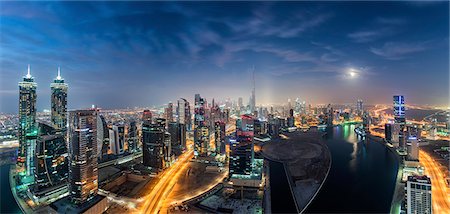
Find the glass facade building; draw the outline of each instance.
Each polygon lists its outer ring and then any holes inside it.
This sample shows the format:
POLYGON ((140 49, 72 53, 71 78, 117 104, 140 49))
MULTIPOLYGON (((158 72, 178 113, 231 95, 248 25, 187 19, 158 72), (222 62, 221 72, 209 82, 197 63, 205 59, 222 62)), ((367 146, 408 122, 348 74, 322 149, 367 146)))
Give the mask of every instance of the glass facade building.
POLYGON ((28 64, 28 71, 27 75, 23 77, 23 81, 19 83, 19 110, 18 114, 19 118, 19 138, 18 161, 18 165, 24 169, 23 172, 29 177, 34 171, 34 159, 36 143, 38 132, 36 125, 36 104, 37 96, 36 91, 37 85, 34 80, 30 73, 30 67, 28 64))
POLYGON ((53 124, 57 129, 62 130, 66 130, 67 122, 67 96, 68 86, 64 81, 60 74, 60 68, 58 68, 58 75, 51 84, 51 120, 53 124))
POLYGON ((96 196, 98 189, 98 173, 97 150, 97 133, 96 129, 97 125, 97 110, 93 109, 89 110, 78 110, 69 112, 69 125, 68 134, 69 156, 69 192, 72 202, 76 204, 82 204, 96 196))

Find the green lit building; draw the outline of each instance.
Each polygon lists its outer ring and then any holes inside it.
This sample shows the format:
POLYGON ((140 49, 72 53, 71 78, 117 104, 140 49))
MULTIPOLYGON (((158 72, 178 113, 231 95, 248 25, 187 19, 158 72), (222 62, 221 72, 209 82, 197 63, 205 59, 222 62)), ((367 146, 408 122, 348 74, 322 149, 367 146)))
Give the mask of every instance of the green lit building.
POLYGON ((36 119, 36 102, 37 98, 36 91, 37 85, 34 80, 30 73, 30 65, 28 65, 28 71, 27 75, 23 77, 23 81, 19 83, 19 124, 19 140, 18 161, 18 165, 24 169, 23 171, 26 176, 32 175, 34 166, 34 152, 36 145, 37 134, 36 119))

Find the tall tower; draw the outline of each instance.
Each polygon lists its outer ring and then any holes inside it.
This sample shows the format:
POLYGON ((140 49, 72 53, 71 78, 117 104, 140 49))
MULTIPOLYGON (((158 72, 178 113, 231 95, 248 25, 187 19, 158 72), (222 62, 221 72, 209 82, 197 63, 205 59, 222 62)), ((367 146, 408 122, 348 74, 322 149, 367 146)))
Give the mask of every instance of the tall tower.
POLYGON ((157 170, 162 170, 165 164, 164 153, 165 133, 164 128, 162 128, 160 124, 152 124, 148 122, 144 122, 142 126, 142 137, 143 141, 142 143, 143 149, 142 147, 143 153, 143 164, 144 166, 153 168, 157 170))
POLYGON ((254 157, 254 117, 250 115, 242 115, 240 119, 236 120, 236 141, 230 144, 230 155, 229 176, 233 178, 234 177, 250 176, 252 172, 252 169, 254 157))
POLYGON ((23 77, 23 81, 19 83, 19 139, 18 162, 19 166, 25 167, 25 172, 27 176, 31 175, 33 171, 34 165, 33 163, 36 144, 36 140, 38 133, 36 125, 36 101, 37 97, 36 92, 37 85, 34 80, 30 73, 30 65, 28 65, 28 71, 27 75, 23 77))
POLYGON ((255 110, 256 108, 256 103, 255 86, 255 68, 253 65, 252 74, 252 82, 253 86, 252 91, 250 107, 251 112, 250 112, 252 115, 255 110))
POLYGON ((60 67, 58 67, 58 74, 51 85, 50 84, 52 94, 51 95, 51 120, 56 129, 62 130, 66 130, 66 126, 67 120, 66 118, 67 114, 67 96, 68 86, 64 81, 60 74, 60 67))
POLYGON ((78 110, 69 112, 68 142, 69 148, 69 192, 73 203, 78 204, 84 203, 97 195, 98 187, 98 173, 97 150, 97 110, 93 109, 88 110, 78 110))
POLYGON ((176 111, 177 115, 177 122, 180 124, 184 124, 188 131, 189 130, 190 132, 191 128, 191 118, 190 107, 189 103, 186 99, 182 98, 180 98, 177 102, 177 107, 176 111))
POLYGON ((405 135, 404 137, 406 119, 405 118, 405 103, 404 96, 402 95, 395 95, 397 96, 393 96, 394 116, 395 123, 399 128, 398 132, 393 134, 398 135, 399 147, 404 150, 406 149, 405 135))
POLYGON ((363 101, 360 99, 357 100, 357 104, 356 108, 358 116, 362 116, 363 114, 363 101))
POLYGON ((198 94, 196 94, 195 97, 195 107, 194 111, 195 115, 194 120, 194 152, 195 156, 208 154, 207 153, 207 152, 209 144, 209 130, 206 115, 206 100, 203 98, 198 94))

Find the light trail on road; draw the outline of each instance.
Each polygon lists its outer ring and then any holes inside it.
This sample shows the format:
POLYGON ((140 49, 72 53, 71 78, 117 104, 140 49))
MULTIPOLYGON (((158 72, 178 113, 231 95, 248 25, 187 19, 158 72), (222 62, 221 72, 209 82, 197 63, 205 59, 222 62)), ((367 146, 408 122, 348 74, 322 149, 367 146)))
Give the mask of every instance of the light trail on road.
POLYGON ((450 213, 450 198, 449 189, 446 183, 440 166, 430 155, 423 151, 419 151, 419 159, 420 163, 424 166, 426 174, 430 177, 432 186, 432 201, 433 213, 450 213))
POLYGON ((178 177, 183 168, 186 167, 190 160, 193 156, 193 152, 194 151, 190 150, 185 153, 179 157, 178 161, 168 169, 164 171, 161 175, 159 180, 155 186, 145 198, 144 205, 140 208, 140 213, 157 213, 160 209, 163 198, 170 192, 178 177))

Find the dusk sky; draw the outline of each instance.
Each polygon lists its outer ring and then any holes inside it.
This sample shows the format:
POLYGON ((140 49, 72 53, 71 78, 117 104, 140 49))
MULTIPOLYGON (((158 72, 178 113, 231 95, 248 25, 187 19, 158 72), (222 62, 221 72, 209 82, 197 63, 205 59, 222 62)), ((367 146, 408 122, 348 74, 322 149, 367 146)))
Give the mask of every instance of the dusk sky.
POLYGON ((257 104, 280 103, 297 97, 310 103, 352 103, 361 98, 367 103, 391 103, 393 94, 404 94, 407 103, 416 104, 447 105, 449 101, 449 8, 448 2, 267 2, 101 2, 2 2, 0 4, 0 112, 17 113, 18 103, 18 83, 27 72, 27 64, 31 64, 31 73, 38 84, 38 110, 50 109, 50 83, 56 77, 57 67, 61 66, 62 76, 69 85, 69 108, 85 108, 93 104, 107 108, 161 105, 183 96, 192 102, 195 93, 199 93, 208 100, 243 97, 246 103, 251 92, 251 67, 255 67, 257 104), (357 74, 350 78, 350 70, 357 74))

